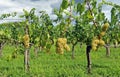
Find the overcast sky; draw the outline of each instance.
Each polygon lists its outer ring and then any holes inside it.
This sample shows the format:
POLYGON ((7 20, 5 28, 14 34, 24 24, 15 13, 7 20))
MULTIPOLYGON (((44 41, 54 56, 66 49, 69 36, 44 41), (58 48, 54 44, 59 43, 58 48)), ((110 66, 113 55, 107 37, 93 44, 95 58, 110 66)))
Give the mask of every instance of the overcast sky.
MULTIPOLYGON (((44 10, 53 18, 54 18, 54 14, 53 16, 52 13, 53 8, 59 8, 60 4, 62 0, 0 0, 0 14, 14 12, 15 11, 19 13, 22 13, 23 9, 23 8, 29 10, 32 8, 36 8, 37 11, 44 10)), ((105 5, 103 7, 103 11, 105 12, 107 17, 110 18, 110 7, 105 5)), ((106 1, 110 1, 114 3, 120 4, 120 0, 108 0, 106 1)), ((75 0, 78 1, 83 1, 81 0, 75 0)), ((0 22, 4 22, 3 21, 0 20, 0 22)), ((4 20, 5 23, 7 21, 4 20)))

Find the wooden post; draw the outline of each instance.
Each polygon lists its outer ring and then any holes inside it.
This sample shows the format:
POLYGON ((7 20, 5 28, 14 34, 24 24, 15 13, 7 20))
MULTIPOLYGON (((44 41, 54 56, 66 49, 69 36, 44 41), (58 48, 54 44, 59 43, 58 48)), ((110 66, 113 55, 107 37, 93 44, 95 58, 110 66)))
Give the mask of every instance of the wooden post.
POLYGON ((77 40, 72 46, 72 59, 76 58, 75 57, 75 53, 74 55, 75 51, 74 53, 74 48, 77 43, 77 40))
MULTIPOLYGON (((24 64, 25 72, 28 72, 30 67, 29 63, 30 57, 29 59, 30 55, 29 52, 29 48, 26 48, 25 46, 24 59, 24 64)), ((28 21, 26 21, 27 23, 25 30, 25 35, 29 35, 29 26, 28 21)))
POLYGON ((72 59, 76 58, 75 57, 74 53, 74 49, 75 45, 72 45, 72 59))
POLYGON ((106 56, 110 56, 110 46, 108 44, 106 47, 105 45, 106 51, 106 56))
POLYGON ((0 58, 2 55, 2 43, 0 43, 0 58))
POLYGON ((25 49, 24 56, 24 63, 25 67, 24 65, 25 71, 25 72, 29 71, 29 53, 28 55, 29 51, 28 49, 25 49))
POLYGON ((38 55, 38 53, 39 47, 34 47, 34 52, 36 58, 38 55))
POLYGON ((88 73, 91 73, 91 60, 90 56, 91 46, 87 46, 86 49, 87 62, 87 69, 88 73))
POLYGON ((2 57, 3 53, 2 55, 2 50, 5 43, 5 42, 1 43, 0 44, 0 57, 2 57))

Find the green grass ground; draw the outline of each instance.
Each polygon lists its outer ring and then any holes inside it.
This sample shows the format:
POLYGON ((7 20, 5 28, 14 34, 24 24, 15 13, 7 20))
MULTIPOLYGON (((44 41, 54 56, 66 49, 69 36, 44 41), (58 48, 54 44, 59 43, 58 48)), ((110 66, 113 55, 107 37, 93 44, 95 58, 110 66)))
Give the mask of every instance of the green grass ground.
POLYGON ((30 70, 28 73, 24 73, 24 56, 22 55, 18 55, 18 57, 14 59, 10 58, 9 60, 9 57, 12 53, 14 51, 15 47, 8 45, 10 46, 5 46, 3 50, 3 55, 0 59, 0 77, 120 77, 120 48, 111 48, 111 55, 110 57, 106 57, 105 53, 105 48, 101 47, 98 51, 93 51, 91 52, 92 66, 92 72, 91 74, 87 74, 86 65, 86 59, 85 46, 84 46, 81 48, 78 47, 80 46, 76 46, 75 53, 75 60, 71 59, 71 52, 65 52, 65 54, 63 55, 59 55, 55 53, 55 49, 54 46, 51 50, 51 54, 47 54, 46 52, 39 52, 37 57, 34 56, 33 49, 31 49, 30 54, 31 52, 30 59, 30 70))

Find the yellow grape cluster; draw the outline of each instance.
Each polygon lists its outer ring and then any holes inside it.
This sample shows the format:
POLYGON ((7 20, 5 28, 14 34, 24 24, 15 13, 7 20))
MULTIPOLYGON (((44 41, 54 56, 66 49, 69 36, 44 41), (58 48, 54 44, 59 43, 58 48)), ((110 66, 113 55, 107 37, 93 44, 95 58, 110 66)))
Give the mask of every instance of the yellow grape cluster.
POLYGON ((56 53, 60 54, 64 54, 64 48, 66 51, 70 51, 70 48, 67 44, 67 39, 65 38, 58 38, 56 42, 56 53))
POLYGON ((108 27, 109 27, 109 23, 105 23, 102 27, 102 31, 107 31, 108 27))
POLYGON ((27 34, 23 36, 24 44, 25 48, 29 48, 29 42, 30 38, 29 40, 29 35, 27 34))
POLYGON ((93 50, 97 50, 98 45, 99 46, 101 46, 105 45, 105 42, 101 39, 95 38, 97 39, 93 39, 92 42, 92 48, 93 50))
POLYGON ((97 50, 98 45, 99 46, 101 46, 105 45, 105 42, 101 39, 103 35, 104 36, 109 26, 109 23, 105 23, 102 27, 102 32, 101 32, 99 37, 94 37, 92 41, 92 45, 91 45, 93 50, 97 50))
POLYGON ((105 23, 102 27, 102 32, 100 34, 101 37, 104 36, 109 26, 109 23, 105 23))

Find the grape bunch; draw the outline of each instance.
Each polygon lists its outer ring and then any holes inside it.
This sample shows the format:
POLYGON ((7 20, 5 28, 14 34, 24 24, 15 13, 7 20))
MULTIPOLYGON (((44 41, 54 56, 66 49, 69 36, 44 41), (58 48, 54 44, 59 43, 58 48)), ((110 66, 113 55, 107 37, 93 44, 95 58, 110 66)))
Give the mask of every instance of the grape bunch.
POLYGON ((92 48, 93 50, 97 50, 98 46, 102 46, 105 45, 105 42, 101 39, 96 38, 92 40, 92 48))
POLYGON ((104 36, 109 26, 109 23, 105 23, 102 27, 102 32, 100 33, 100 37, 104 36))
POLYGON ((102 39, 102 38, 105 34, 109 26, 109 23, 105 23, 102 27, 102 30, 98 37, 94 37, 92 41, 92 44, 91 45, 93 50, 97 50, 98 46, 102 46, 106 44, 105 43, 102 39))
POLYGON ((23 36, 24 44, 25 48, 29 48, 29 41, 30 39, 28 34, 27 34, 23 36))
POLYGON ((67 39, 65 38, 58 38, 56 42, 56 53, 60 54, 64 54, 64 48, 66 51, 70 51, 70 48, 67 43, 67 39))

